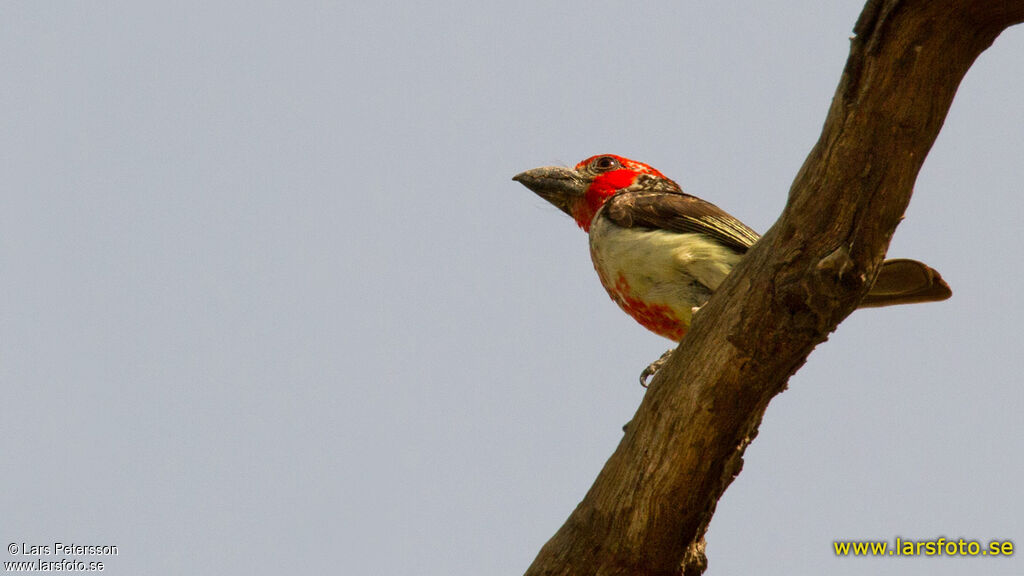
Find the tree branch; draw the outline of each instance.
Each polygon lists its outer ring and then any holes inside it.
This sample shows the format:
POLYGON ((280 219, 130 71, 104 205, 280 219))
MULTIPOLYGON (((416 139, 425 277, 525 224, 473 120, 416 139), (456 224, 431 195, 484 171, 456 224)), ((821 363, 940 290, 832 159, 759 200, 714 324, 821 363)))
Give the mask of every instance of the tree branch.
POLYGON ((686 338, 654 380, 627 432, 582 502, 541 551, 526 575, 613 574, 648 575, 701 574, 706 566, 703 538, 719 498, 743 467, 742 453, 754 437, 770 400, 781 391, 812 350, 853 311, 870 286, 910 198, 915 178, 943 123, 959 83, 975 59, 1006 27, 1024 21, 1024 0, 869 0, 856 24, 849 57, 819 140, 796 177, 784 212, 697 315, 686 338))

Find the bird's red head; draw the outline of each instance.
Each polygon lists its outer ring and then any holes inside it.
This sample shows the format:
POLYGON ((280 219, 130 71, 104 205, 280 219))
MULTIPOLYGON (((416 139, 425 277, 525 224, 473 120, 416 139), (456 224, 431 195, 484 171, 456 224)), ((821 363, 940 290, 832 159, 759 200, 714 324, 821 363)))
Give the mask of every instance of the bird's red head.
POLYGON ((619 191, 641 186, 646 179, 640 177, 647 174, 654 180, 668 180, 661 172, 646 164, 616 155, 604 154, 590 157, 577 164, 575 168, 576 172, 589 177, 589 183, 581 201, 577 203, 572 215, 581 228, 588 231, 593 218, 606 201, 619 191))
POLYGON ((589 231, 592 219, 607 200, 621 190, 660 187, 668 187, 678 190, 678 186, 659 171, 646 164, 611 154, 591 156, 579 163, 572 170, 562 167, 547 167, 534 169, 518 175, 514 178, 571 216, 584 231, 589 231))

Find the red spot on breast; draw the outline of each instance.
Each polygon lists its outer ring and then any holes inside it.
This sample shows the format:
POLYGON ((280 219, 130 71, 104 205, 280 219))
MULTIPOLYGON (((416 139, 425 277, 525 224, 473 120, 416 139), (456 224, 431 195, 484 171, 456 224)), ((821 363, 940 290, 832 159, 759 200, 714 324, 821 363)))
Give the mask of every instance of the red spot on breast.
POLYGON ((643 326, 659 335, 678 342, 685 336, 688 326, 682 322, 673 310, 668 305, 648 303, 636 298, 623 274, 618 275, 613 285, 609 283, 599 269, 599 277, 612 299, 627 313, 643 326))

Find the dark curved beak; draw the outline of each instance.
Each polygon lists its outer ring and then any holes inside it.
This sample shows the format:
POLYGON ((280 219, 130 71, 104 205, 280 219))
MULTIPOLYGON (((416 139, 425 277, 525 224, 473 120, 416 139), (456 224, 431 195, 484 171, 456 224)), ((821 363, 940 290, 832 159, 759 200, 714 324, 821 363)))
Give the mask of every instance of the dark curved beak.
POLYGON ((582 198, 586 190, 587 184, 581 176, 574 170, 567 168, 554 166, 537 168, 523 172, 513 177, 513 180, 519 182, 567 214, 573 215, 571 209, 578 199, 582 198))

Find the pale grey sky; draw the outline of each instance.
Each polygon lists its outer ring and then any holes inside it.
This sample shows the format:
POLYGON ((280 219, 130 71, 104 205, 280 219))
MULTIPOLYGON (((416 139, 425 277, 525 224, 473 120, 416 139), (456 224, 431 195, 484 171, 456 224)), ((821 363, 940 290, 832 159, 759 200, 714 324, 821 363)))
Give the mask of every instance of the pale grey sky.
MULTIPOLYGON (((520 574, 583 496, 642 397, 636 374, 670 345, 624 316, 603 292, 589 261, 585 235, 566 217, 509 178, 524 169, 610 152, 646 161, 763 232, 779 214, 796 171, 817 137, 848 50, 848 38, 862 1, 766 3, 655 2, 643 4, 578 2, 289 3, 239 2, 6 3, 0 18, 0 168, 3 178, 0 218, 0 373, 6 413, 0 424, 6 478, 0 498, 1 543, 117 545, 119 556, 102 558, 108 574, 520 574)), ((722 499, 708 535, 709 574, 1021 574, 1021 558, 836 558, 835 539, 1010 539, 1024 547, 1021 324, 1019 298, 1024 130, 1024 29, 1011 29, 973 66, 920 176, 912 203, 889 254, 922 259, 941 271, 955 291, 945 303, 857 312, 819 349, 770 408, 741 475, 722 499)))

